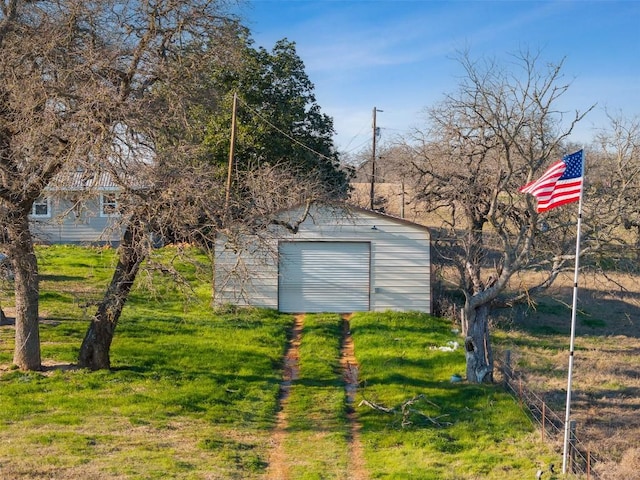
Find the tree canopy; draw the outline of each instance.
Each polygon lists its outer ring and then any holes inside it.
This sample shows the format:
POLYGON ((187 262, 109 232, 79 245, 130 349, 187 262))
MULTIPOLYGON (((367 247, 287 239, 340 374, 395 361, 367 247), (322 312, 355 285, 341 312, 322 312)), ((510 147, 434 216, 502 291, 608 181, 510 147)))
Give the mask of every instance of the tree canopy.
POLYGON ((270 52, 262 47, 254 48, 252 40, 245 35, 242 50, 242 61, 238 67, 232 69, 221 66, 214 69, 211 80, 212 88, 222 96, 225 107, 219 114, 209 119, 205 143, 218 163, 226 166, 229 145, 233 94, 237 95, 239 102, 237 113, 237 138, 235 148, 235 169, 239 174, 265 166, 278 166, 303 180, 315 175, 323 190, 322 195, 337 198, 345 197, 347 189, 347 173, 339 168, 340 162, 333 143, 334 128, 332 119, 321 111, 314 94, 314 86, 306 74, 304 64, 296 52, 295 44, 285 39, 279 40, 270 52))
POLYGON ((313 86, 306 76, 303 65, 290 44, 279 42, 274 50, 285 52, 270 56, 263 50, 247 49, 243 28, 236 24, 228 42, 234 63, 219 55, 198 63, 189 50, 181 61, 192 59, 190 76, 181 80, 179 88, 164 82, 153 90, 154 100, 164 108, 181 114, 178 118, 157 117, 150 122, 152 128, 133 137, 130 148, 140 153, 142 145, 149 146, 151 163, 142 156, 142 177, 145 188, 134 188, 139 179, 132 184, 123 182, 126 193, 122 207, 126 215, 126 229, 119 251, 119 260, 111 283, 85 336, 80 354, 80 364, 91 369, 110 368, 109 349, 119 317, 142 262, 150 256, 150 231, 167 242, 190 242, 209 249, 219 232, 263 233, 277 211, 293 204, 343 196, 347 187, 346 175, 338 169, 337 155, 333 148, 331 118, 322 115, 313 95, 313 86), (233 111, 229 102, 235 93, 219 80, 237 77, 242 78, 242 85, 250 94, 251 103, 243 99, 238 129, 241 133, 233 159, 233 183, 226 184, 233 111))
POLYGON ((572 256, 572 222, 564 211, 542 218, 535 212, 535 200, 518 193, 519 187, 539 176, 552 160, 556 160, 568 149, 567 140, 574 126, 585 115, 576 111, 566 124, 564 116, 557 108, 558 99, 570 88, 561 78, 562 63, 541 65, 541 59, 527 51, 515 57, 509 69, 491 60, 473 61, 467 53, 458 58, 465 72, 457 91, 447 95, 441 103, 427 110, 428 127, 416 130, 407 147, 415 174, 414 188, 425 209, 442 222, 434 232, 435 248, 450 267, 449 278, 464 295, 464 305, 461 311, 463 333, 466 337, 467 377, 473 383, 491 378, 493 368, 488 319, 490 309, 500 303, 510 303, 550 284, 572 256), (535 263, 546 272, 537 284, 508 298, 504 296, 509 281, 515 273, 535 263), (542 221, 552 225, 553 232, 547 232, 542 221))
POLYGON ((345 195, 347 182, 332 144, 333 121, 319 110, 310 81, 292 42, 279 41, 271 52, 251 48, 248 32, 226 9, 226 1, 211 0, 143 2, 54 0, 6 0, 0 3, 0 219, 4 227, 2 247, 12 261, 15 273, 16 341, 14 363, 24 369, 40 369, 38 326, 38 268, 28 221, 33 202, 73 172, 108 173, 120 189, 118 204, 125 231, 114 276, 82 345, 81 364, 95 369, 109 366, 108 351, 115 326, 141 263, 147 258, 151 233, 166 240, 194 241, 202 245, 210 244, 216 232, 234 223, 252 225, 258 212, 264 214, 296 200, 345 195), (224 174, 229 149, 231 98, 236 90, 242 97, 233 189, 233 217, 226 216, 224 174))

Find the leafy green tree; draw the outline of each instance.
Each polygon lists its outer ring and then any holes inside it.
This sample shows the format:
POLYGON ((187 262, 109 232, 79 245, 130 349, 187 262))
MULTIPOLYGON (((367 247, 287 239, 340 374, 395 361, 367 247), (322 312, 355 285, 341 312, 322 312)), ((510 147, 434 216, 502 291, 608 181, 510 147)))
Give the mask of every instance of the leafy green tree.
MULTIPOLYGON (((339 168, 339 159, 333 143, 334 128, 332 119, 322 112, 316 101, 313 84, 306 74, 304 64, 296 52, 295 44, 285 39, 278 41, 270 52, 261 47, 254 50, 251 39, 244 36, 243 61, 239 68, 231 69, 220 67, 214 70, 211 81, 213 90, 222 95, 225 107, 220 114, 211 119, 208 125, 206 141, 216 162, 221 165, 226 165, 229 152, 232 105, 232 99, 235 93, 239 99, 237 113, 237 140, 235 145, 234 168, 237 175, 266 166, 279 166, 307 181, 313 175, 324 188, 326 196, 341 198, 345 196, 347 189, 347 172, 339 168)), ((242 196, 242 188, 236 191, 242 196)))

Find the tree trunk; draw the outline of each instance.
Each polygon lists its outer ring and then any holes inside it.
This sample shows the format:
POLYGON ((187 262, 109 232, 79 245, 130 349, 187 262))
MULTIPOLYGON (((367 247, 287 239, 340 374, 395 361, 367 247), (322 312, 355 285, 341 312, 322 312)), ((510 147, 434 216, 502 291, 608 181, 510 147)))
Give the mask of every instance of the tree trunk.
POLYGON ((27 215, 23 215, 8 222, 7 229, 9 236, 9 254, 14 272, 15 310, 15 346, 13 363, 22 370, 41 370, 41 359, 38 314, 39 310, 39 288, 38 267, 27 215))
POLYGON ((490 342, 488 323, 489 307, 485 304, 476 307, 466 306, 463 312, 465 318, 463 324, 467 324, 467 328, 464 332, 465 338, 466 372, 467 380, 471 383, 493 382, 493 355, 490 342))
POLYGON ((83 341, 79 355, 79 366, 93 370, 110 369, 110 349, 117 324, 142 262, 146 257, 146 249, 144 245, 144 230, 139 222, 132 221, 126 229, 122 242, 119 248, 119 259, 109 287, 93 318, 83 341))

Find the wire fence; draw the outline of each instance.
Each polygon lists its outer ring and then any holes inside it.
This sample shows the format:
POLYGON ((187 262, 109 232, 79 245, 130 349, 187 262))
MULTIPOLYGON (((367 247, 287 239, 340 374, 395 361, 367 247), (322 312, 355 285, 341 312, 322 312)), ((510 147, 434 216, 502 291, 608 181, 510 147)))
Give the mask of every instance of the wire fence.
MULTIPOLYGON (((537 426, 541 434, 542 442, 553 442, 563 446, 565 422, 562 415, 553 410, 540 395, 529 388, 523 378, 522 373, 513 369, 510 350, 505 350, 503 359, 495 361, 501 373, 505 387, 518 401, 523 409, 525 408, 530 412, 532 420, 537 426)), ((599 480, 599 476, 594 469, 598 461, 596 457, 587 445, 579 439, 576 433, 576 421, 569 421, 569 442, 567 458, 567 473, 577 478, 589 480, 599 480)), ((560 473, 561 467, 555 466, 556 473, 560 473)))

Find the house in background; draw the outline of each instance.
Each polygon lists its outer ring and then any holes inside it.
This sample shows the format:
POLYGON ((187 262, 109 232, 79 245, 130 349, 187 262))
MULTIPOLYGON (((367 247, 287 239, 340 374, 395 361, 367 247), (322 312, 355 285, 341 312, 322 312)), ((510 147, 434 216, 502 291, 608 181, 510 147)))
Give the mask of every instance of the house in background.
POLYGON ((230 304, 271 308, 286 312, 300 312, 409 311, 432 312, 430 237, 428 228, 405 220, 357 207, 317 205, 312 207, 305 219, 298 225, 295 233, 281 225, 285 223, 294 225, 297 219, 303 218, 304 207, 280 213, 277 225, 271 225, 269 233, 260 240, 244 241, 242 245, 233 244, 221 236, 216 244, 214 300, 217 305, 230 304))
POLYGON ((118 205, 119 187, 115 184, 111 175, 106 172, 92 174, 82 171, 77 171, 62 175, 45 189, 45 194, 34 202, 30 216, 30 228, 35 241, 40 243, 97 244, 117 244, 121 239, 123 231, 118 205))

